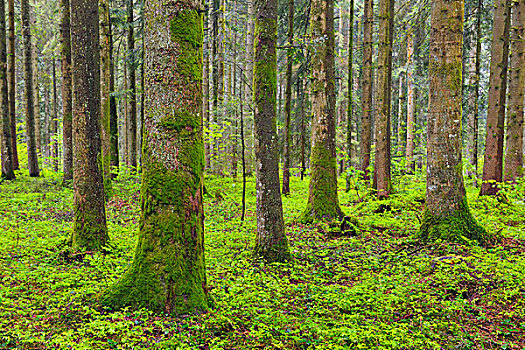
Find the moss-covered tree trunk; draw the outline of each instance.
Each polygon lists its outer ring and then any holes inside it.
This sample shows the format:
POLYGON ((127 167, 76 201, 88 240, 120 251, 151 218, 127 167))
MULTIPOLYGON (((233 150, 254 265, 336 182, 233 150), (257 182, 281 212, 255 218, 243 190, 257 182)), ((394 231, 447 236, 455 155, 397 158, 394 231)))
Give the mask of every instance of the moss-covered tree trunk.
POLYGON ((98 2, 94 2, 90 0, 70 0, 71 19, 72 76, 73 82, 73 155, 74 177, 73 181, 74 191, 74 216, 72 240, 73 249, 80 249, 95 250, 101 248, 108 240, 105 212, 101 143, 100 108, 100 54, 98 2))
POLYGON ((391 0, 380 0, 379 7, 380 14, 379 15, 380 21, 377 78, 377 106, 376 129, 376 152, 374 172, 374 181, 378 198, 388 198, 392 190, 391 173, 391 156, 390 152, 391 144, 391 91, 392 38, 392 27, 391 23, 394 15, 391 9, 391 0))
POLYGON ((278 154, 278 141, 276 127, 277 64, 276 55, 277 27, 277 14, 278 4, 277 0, 255 0, 256 19, 255 24, 255 49, 253 79, 255 112, 254 114, 255 136, 256 174, 256 194, 257 232, 254 256, 263 258, 269 261, 283 261, 289 259, 290 255, 285 230, 280 189, 278 154))
POLYGON ((302 215, 302 222, 310 222, 314 220, 332 220, 342 217, 343 213, 339 205, 337 188, 335 133, 335 74, 334 45, 335 41, 334 34, 334 0, 313 0, 311 6, 310 21, 312 41, 315 46, 312 52, 311 66, 312 72, 312 109, 311 172, 311 177, 309 189, 309 196, 306 208, 302 215))
MULTIPOLYGON (((209 26, 209 6, 205 3, 204 28, 205 38, 203 42, 203 99, 202 108, 203 122, 206 130, 209 130, 210 130, 210 112, 209 108, 210 96, 210 91, 209 87, 210 79, 210 71, 209 67, 210 57, 210 40, 213 40, 211 36, 211 32, 209 26)), ((205 168, 209 170, 210 168, 210 142, 205 142, 205 168)), ((205 139, 209 139, 210 135, 209 131, 205 132, 205 139)))
POLYGON ((422 239, 432 241, 440 239, 463 243, 467 242, 466 238, 484 242, 486 238, 486 231, 476 223, 469 210, 466 195, 462 172, 461 131, 462 73, 462 49, 464 0, 435 0, 432 4, 429 73, 429 114, 427 128, 427 172, 426 207, 421 227, 420 234, 422 239))
POLYGON ((61 0, 61 24, 60 28, 61 38, 61 59, 62 81, 62 97, 63 119, 63 178, 64 182, 73 180, 73 163, 72 140, 72 86, 71 63, 71 47, 70 24, 70 5, 69 0, 61 0))
POLYGON ((29 5, 29 0, 21 0, 20 4, 21 12, 22 35, 23 41, 23 52, 24 68, 25 92, 24 96, 26 111, 26 130, 28 162, 29 175, 33 177, 39 176, 39 169, 37 153, 35 118, 33 78, 33 56, 31 40, 29 5))
POLYGON ((285 105, 284 141, 283 156, 283 180, 282 191, 283 195, 290 195, 290 162, 291 134, 291 120, 292 98, 292 79, 293 57, 294 50, 291 47, 293 45, 294 29, 294 0, 289 0, 288 3, 288 45, 290 47, 287 51, 286 89, 285 96, 286 100, 285 105))
POLYGON ((523 134, 524 112, 525 69, 525 0, 518 0, 513 2, 512 13, 511 36, 511 50, 509 76, 509 102, 507 120, 507 130, 504 181, 515 181, 518 177, 523 175, 523 134))
POLYGON ((202 63, 203 21, 200 2, 191 0, 145 0, 145 114, 141 200, 142 208, 138 241, 134 259, 130 268, 118 282, 109 289, 103 297, 103 303, 115 307, 131 306, 135 308, 146 307, 154 311, 172 314, 185 314, 206 310, 208 306, 208 292, 204 257, 203 190, 204 154, 202 116, 202 63))
POLYGON ((1 105, 0 109, 2 125, 2 133, 0 138, 1 142, 0 146, 1 156, 1 176, 6 179, 11 180, 15 178, 13 163, 12 142, 11 137, 12 139, 9 115, 8 86, 7 73, 7 43, 5 13, 5 0, 0 0, 0 98, 1 105))
POLYGON ((14 0, 8 0, 8 20, 9 26, 8 30, 7 63, 8 85, 9 115, 9 121, 12 146, 12 161, 14 170, 18 170, 19 166, 16 131, 16 98, 15 55, 15 15, 14 0))
POLYGON ((407 170, 411 174, 415 169, 414 154, 415 144, 414 140, 415 136, 414 132, 415 130, 415 104, 414 81, 414 41, 413 35, 411 29, 407 35, 407 60, 406 64, 407 74, 407 106, 406 129, 406 143, 405 154, 407 170))
POLYGON ((495 195, 499 190, 496 183, 502 181, 503 163, 504 125, 505 119, 507 80, 508 56, 509 48, 510 7, 511 1, 505 0, 496 0, 495 3, 493 33, 491 53, 490 80, 488 98, 488 108, 487 113, 485 150, 482 183, 480 195, 495 195))
POLYGON ((111 34, 110 29, 110 5, 109 0, 99 0, 100 32, 100 78, 101 96, 100 100, 101 110, 101 132, 102 152, 103 158, 102 160, 105 196, 109 196, 111 192, 111 141, 110 118, 110 77, 110 59, 111 55, 110 38, 111 34))
POLYGON ((373 62, 372 60, 373 46, 372 40, 373 18, 373 0, 364 0, 363 58, 362 73, 362 92, 361 101, 362 105, 361 126, 361 137, 360 141, 361 159, 360 170, 364 172, 364 178, 369 179, 368 169, 370 165, 370 158, 372 135, 372 87, 373 83, 372 66, 373 62))
POLYGON ((135 53, 134 24, 133 0, 127 0, 127 22, 128 28, 127 32, 128 60, 127 64, 129 97, 129 108, 127 128, 128 142, 128 157, 129 165, 133 168, 137 168, 137 110, 136 87, 135 53))

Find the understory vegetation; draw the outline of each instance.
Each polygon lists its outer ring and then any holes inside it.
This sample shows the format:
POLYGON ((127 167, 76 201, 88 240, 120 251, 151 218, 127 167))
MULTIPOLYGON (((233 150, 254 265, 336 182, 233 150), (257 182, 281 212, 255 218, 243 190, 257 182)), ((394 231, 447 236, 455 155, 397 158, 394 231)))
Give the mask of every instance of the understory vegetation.
MULTIPOLYGON (((379 201, 367 194, 366 186, 356 180, 351 192, 339 191, 340 204, 347 215, 357 218, 358 228, 342 232, 336 225, 324 224, 303 225, 298 220, 308 198, 308 181, 291 176, 291 196, 283 198, 285 220, 293 261, 286 264, 268 264, 250 260, 255 234, 255 186, 253 177, 247 182, 247 219, 241 223, 242 181, 225 178, 206 177, 205 216, 205 245, 208 282, 214 301, 214 307, 202 315, 172 317, 147 311, 112 310, 98 306, 97 297, 130 266, 135 246, 140 212, 140 177, 124 171, 113 183, 113 195, 107 204, 108 225, 111 243, 101 252, 77 253, 66 249, 72 226, 72 189, 62 186, 60 174, 46 171, 43 178, 31 178, 20 174, 15 182, 4 181, 0 186, 0 349, 399 349, 525 349, 525 222, 524 183, 509 186, 504 190, 506 197, 478 196, 478 189, 468 187, 468 200, 473 215, 483 227, 504 237, 498 245, 487 247, 439 242, 425 245, 416 239, 425 202, 425 180, 423 175, 398 175, 394 180, 396 192, 387 200, 379 201)), ((344 188, 344 179, 339 178, 339 189, 344 188)))

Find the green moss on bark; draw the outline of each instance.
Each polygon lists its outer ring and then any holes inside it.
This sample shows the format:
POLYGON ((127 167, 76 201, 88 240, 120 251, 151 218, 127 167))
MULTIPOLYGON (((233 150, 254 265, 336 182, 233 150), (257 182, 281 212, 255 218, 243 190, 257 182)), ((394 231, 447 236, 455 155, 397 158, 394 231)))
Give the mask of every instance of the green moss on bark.
POLYGON ((483 245, 488 245, 497 241, 501 238, 494 234, 490 233, 477 223, 469 210, 466 197, 465 197, 460 205, 459 209, 450 213, 447 215, 435 216, 426 208, 420 230, 418 234, 418 238, 425 242, 432 242, 441 241, 452 242, 469 245, 474 241, 483 245))
POLYGON ((202 16, 195 9, 185 9, 170 21, 170 27, 171 39, 178 44, 180 48, 180 52, 177 59, 178 68, 183 75, 195 81, 202 81, 202 71, 201 67, 202 57, 203 27, 203 23, 202 16))

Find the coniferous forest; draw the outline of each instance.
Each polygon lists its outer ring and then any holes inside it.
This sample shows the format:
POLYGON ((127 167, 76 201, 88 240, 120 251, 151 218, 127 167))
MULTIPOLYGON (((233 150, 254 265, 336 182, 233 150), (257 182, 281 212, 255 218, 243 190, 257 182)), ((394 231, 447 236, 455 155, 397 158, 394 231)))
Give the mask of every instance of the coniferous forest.
POLYGON ((525 0, 59 0, 0 0, 0 137, 1 159, 0 198, 0 349, 525 349, 525 179, 524 174, 525 0))

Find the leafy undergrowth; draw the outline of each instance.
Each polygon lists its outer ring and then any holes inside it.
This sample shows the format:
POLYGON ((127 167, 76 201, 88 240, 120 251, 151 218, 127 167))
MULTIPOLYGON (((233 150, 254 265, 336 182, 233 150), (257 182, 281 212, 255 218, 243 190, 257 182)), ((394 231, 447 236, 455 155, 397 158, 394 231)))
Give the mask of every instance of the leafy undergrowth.
POLYGON ((307 198, 308 184, 292 178, 292 195, 283 199, 287 232, 294 260, 288 264, 267 264, 249 261, 255 230, 255 191, 253 178, 249 180, 247 188, 247 216, 244 224, 240 220, 242 183, 226 179, 206 178, 206 250, 208 281, 216 305, 207 314, 192 316, 172 317, 127 309, 116 311, 102 308, 96 304, 96 297, 129 267, 134 250, 139 216, 139 179, 128 173, 121 174, 113 185, 113 195, 107 206, 108 224, 112 242, 105 253, 64 254, 72 220, 72 189, 61 186, 59 174, 47 173, 44 178, 32 179, 22 176, 13 182, 3 182, 0 187, 0 349, 375 349, 525 349, 525 204, 520 201, 524 191, 518 186, 506 190, 511 203, 492 198, 479 198, 474 188, 469 189, 469 201, 474 215, 488 230, 501 232, 505 238, 500 245, 493 247, 469 247, 441 242, 423 245, 414 240, 424 204, 424 180, 419 175, 395 178, 396 193, 389 200, 378 202, 362 191, 339 192, 343 211, 359 219, 361 231, 357 236, 332 238, 327 224, 306 226, 296 222, 307 198))

